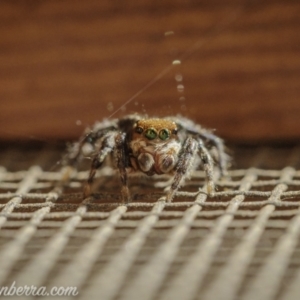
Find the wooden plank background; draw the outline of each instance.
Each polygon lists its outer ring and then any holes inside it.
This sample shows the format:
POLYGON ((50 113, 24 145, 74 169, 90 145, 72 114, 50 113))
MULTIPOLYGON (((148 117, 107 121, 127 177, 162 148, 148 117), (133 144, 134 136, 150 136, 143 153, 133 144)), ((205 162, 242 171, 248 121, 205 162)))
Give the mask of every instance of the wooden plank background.
POLYGON ((162 1, 144 0, 136 1, 86 0, 1 1, 0 8, 0 139, 27 139, 33 136, 38 139, 75 139, 86 125, 90 125, 104 117, 116 117, 135 112, 161 116, 181 113, 210 128, 215 128, 222 137, 237 141, 294 141, 300 138, 300 2, 296 0, 277 0, 255 1, 222 0, 200 1, 168 0, 162 1), (175 60, 180 60, 182 64, 171 64, 175 60))

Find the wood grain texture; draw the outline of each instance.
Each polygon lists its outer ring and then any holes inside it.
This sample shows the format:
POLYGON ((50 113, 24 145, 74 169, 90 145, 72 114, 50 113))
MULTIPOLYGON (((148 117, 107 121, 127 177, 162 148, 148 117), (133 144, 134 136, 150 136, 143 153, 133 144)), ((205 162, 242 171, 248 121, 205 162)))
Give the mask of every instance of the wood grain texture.
POLYGON ((76 138, 86 126, 105 117, 116 117, 135 112, 161 116, 181 113, 210 128, 215 128, 220 136, 238 141, 287 141, 300 139, 300 1, 239 1, 235 0, 189 1, 152 1, 148 0, 119 2, 115 1, 78 0, 12 1, 0 1, 0 138, 9 139, 34 137, 41 139, 67 139, 76 138), (178 73, 183 76, 182 82, 176 82, 175 77, 178 73), (176 89, 177 84, 185 85, 183 92, 176 89), (173 65, 172 60, 181 59, 181 65, 173 65), (82 126, 75 125, 80 119, 82 126), (175 34, 164 34, 171 31, 175 34))

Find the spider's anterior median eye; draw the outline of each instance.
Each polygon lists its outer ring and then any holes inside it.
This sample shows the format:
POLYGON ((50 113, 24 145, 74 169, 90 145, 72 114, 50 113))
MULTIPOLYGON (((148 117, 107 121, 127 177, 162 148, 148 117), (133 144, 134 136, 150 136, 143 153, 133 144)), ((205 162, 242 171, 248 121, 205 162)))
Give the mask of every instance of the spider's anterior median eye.
POLYGON ((141 134, 143 132, 143 128, 141 127, 136 127, 135 130, 135 132, 141 134))
POLYGON ((150 140, 155 139, 157 137, 157 133, 154 129, 150 128, 151 129, 147 129, 145 133, 146 138, 148 138, 150 140))
POLYGON ((86 142, 92 144, 94 143, 96 139, 94 135, 90 134, 88 134, 87 136, 86 134, 85 141, 86 142))
POLYGON ((170 135, 168 130, 166 129, 162 129, 159 133, 159 137, 161 140, 165 140, 168 139, 170 135))

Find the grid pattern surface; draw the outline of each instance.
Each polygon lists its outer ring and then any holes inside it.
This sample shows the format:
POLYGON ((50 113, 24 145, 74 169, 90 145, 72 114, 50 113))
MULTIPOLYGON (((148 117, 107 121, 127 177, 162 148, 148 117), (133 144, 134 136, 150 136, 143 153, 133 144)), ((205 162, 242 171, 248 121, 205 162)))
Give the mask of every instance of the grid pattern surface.
POLYGON ((114 170, 107 167, 100 170, 93 197, 82 199, 82 186, 87 176, 87 170, 80 170, 74 174, 68 187, 63 190, 58 187, 64 173, 50 169, 60 157, 61 148, 5 146, 0 153, 0 208, 0 286, 9 286, 14 281, 20 286, 28 285, 43 286, 76 286, 79 291, 78 299, 205 299, 298 299, 300 294, 300 247, 299 243, 300 223, 300 173, 298 169, 300 147, 260 148, 236 148, 235 153, 236 162, 230 173, 230 178, 217 181, 218 191, 213 199, 201 192, 205 181, 203 172, 196 170, 171 204, 163 201, 164 191, 169 185, 169 179, 162 177, 156 179, 132 178, 130 187, 134 200, 128 205, 120 204, 119 181, 114 170))

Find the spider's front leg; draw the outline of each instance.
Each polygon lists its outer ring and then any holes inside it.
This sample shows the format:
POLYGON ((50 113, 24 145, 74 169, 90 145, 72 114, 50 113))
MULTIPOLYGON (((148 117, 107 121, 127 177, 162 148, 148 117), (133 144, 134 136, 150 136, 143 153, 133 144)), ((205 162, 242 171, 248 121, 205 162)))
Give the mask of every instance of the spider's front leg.
MULTIPOLYGON (((220 170, 221 176, 221 177, 225 177, 229 174, 227 174, 228 165, 229 167, 230 158, 226 151, 223 140, 214 134, 209 130, 205 129, 198 125, 185 118, 179 117, 175 119, 178 125, 179 124, 181 128, 188 132, 188 133, 194 135, 195 139, 199 139, 207 141, 215 147, 217 151, 217 156, 216 160, 220 170)), ((211 157, 210 153, 208 157, 211 157)))
POLYGON ((167 193, 166 201, 171 202, 182 181, 188 176, 194 159, 197 151, 197 141, 190 137, 188 138, 187 138, 183 145, 183 148, 181 153, 177 164, 176 171, 171 188, 168 194, 167 193))
POLYGON ((173 182, 170 190, 167 196, 167 201, 171 202, 175 194, 184 178, 188 176, 194 159, 197 152, 199 150, 199 155, 203 165, 207 180, 207 190, 208 194, 212 196, 215 191, 215 187, 213 179, 213 160, 210 155, 208 151, 201 140, 196 141, 196 140, 190 137, 191 138, 187 138, 183 146, 183 150, 179 158, 173 182))
POLYGON ((93 158, 89 175, 87 182, 84 188, 84 198, 89 197, 91 193, 91 188, 96 172, 102 165, 104 160, 108 154, 112 152, 115 146, 116 142, 115 143, 115 138, 117 135, 117 133, 110 133, 105 136, 103 140, 100 148, 93 158))
POLYGON ((126 134, 124 133, 120 133, 116 136, 115 140, 116 144, 116 155, 117 165, 120 175, 121 182, 122 184, 122 188, 121 190, 123 203, 127 203, 130 202, 130 193, 128 188, 127 179, 127 174, 126 169, 127 163, 127 159, 126 159, 128 156, 126 152, 126 134))

